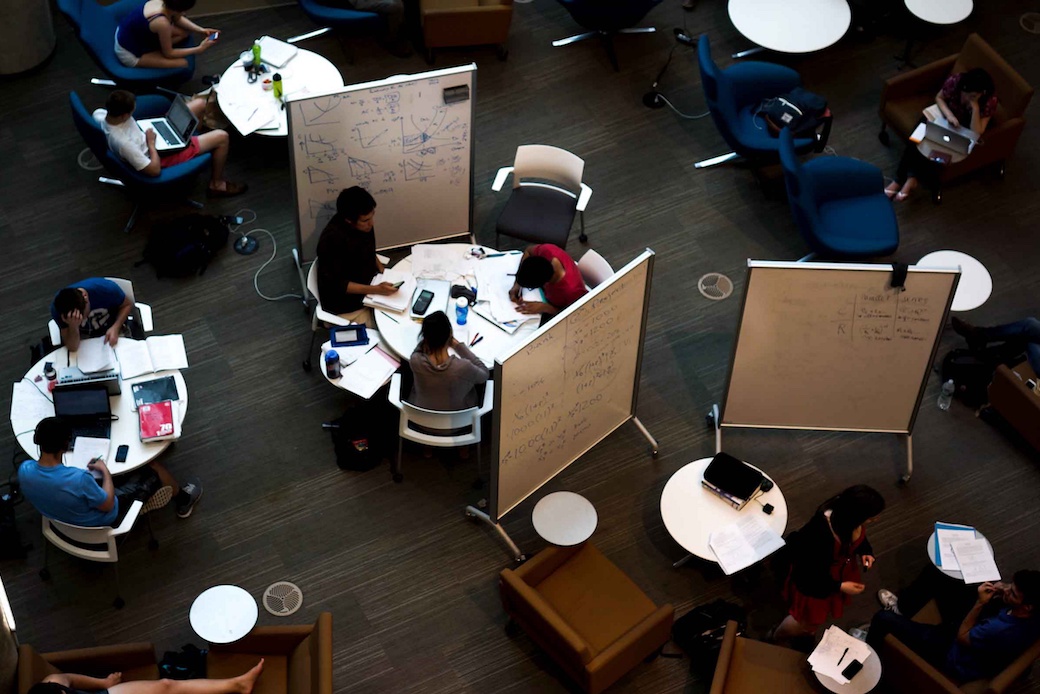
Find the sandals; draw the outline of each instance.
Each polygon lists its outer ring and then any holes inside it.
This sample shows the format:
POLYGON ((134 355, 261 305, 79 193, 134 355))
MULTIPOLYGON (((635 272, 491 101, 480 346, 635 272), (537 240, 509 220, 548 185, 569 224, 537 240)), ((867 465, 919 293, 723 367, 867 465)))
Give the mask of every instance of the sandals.
POLYGON ((248 189, 248 185, 243 183, 235 183, 230 181, 226 181, 224 190, 215 189, 211 187, 207 187, 207 197, 214 198, 226 198, 236 196, 246 192, 248 189))

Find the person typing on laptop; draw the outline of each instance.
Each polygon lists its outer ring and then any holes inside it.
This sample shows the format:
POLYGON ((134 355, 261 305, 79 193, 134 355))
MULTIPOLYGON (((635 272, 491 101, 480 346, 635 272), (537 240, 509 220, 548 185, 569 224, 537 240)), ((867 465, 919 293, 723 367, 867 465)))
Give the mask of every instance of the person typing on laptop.
POLYGON ((69 449, 72 439, 72 426, 61 417, 47 417, 36 426, 34 441, 40 448, 39 460, 25 460, 18 469, 18 476, 23 494, 42 515, 60 522, 85 527, 117 526, 135 500, 146 501, 163 486, 171 487, 177 507, 177 516, 188 518, 202 494, 201 484, 195 479, 182 487, 161 464, 154 462, 122 477, 117 487, 104 461, 97 458, 88 465, 88 470, 63 465, 63 456, 69 449), (97 481, 92 472, 101 474, 97 481))
MULTIPOLYGON (((966 128, 981 136, 998 107, 994 83, 989 73, 980 67, 948 76, 935 98, 936 104, 951 128, 966 128)), ((935 167, 943 165, 925 158, 911 142, 905 150, 896 174, 896 179, 886 187, 885 191, 889 198, 903 202, 918 185, 920 178, 935 177, 935 167)))
MULTIPOLYGON (((229 197, 245 193, 247 185, 228 181, 223 176, 228 155, 230 138, 225 130, 215 130, 199 135, 192 135, 184 147, 161 154, 156 143, 159 136, 153 128, 142 130, 133 116, 137 100, 129 91, 115 90, 109 95, 104 108, 94 111, 93 116, 105 133, 109 148, 135 170, 144 175, 158 177, 164 168, 188 161, 198 155, 209 152, 213 155, 211 177, 207 192, 209 197, 229 197)), ((200 98, 187 101, 187 108, 197 120, 205 108, 205 99, 200 98)))
POLYGON ((61 289, 55 296, 50 308, 51 316, 60 329, 62 342, 71 353, 77 351, 81 338, 87 338, 104 336, 107 343, 114 347, 117 343, 121 329, 134 307, 134 303, 115 282, 104 278, 93 277, 85 279, 61 289))

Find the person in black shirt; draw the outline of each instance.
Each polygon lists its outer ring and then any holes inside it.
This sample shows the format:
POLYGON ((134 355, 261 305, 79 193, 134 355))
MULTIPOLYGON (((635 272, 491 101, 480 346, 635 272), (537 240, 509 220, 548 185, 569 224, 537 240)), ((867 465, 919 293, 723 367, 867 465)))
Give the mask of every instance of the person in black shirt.
POLYGON ((391 295, 397 291, 393 284, 386 282, 375 285, 370 284, 375 275, 385 270, 375 253, 374 222, 376 203, 370 194, 358 185, 342 191, 337 199, 337 213, 327 224, 320 237, 316 253, 318 289, 322 308, 330 313, 337 314, 355 323, 362 323, 374 328, 375 324, 371 311, 363 307, 362 302, 365 294, 391 295))

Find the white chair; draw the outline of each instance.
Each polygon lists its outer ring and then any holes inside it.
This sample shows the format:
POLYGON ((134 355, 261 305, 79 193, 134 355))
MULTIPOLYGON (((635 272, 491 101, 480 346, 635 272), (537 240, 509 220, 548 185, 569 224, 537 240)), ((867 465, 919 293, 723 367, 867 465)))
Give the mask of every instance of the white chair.
MULTIPOLYGON (((113 282, 133 301, 141 316, 141 322, 144 332, 151 332, 153 329, 152 310, 150 305, 136 302, 133 286, 131 281, 123 278, 105 277, 109 280, 113 282)), ((48 332, 52 346, 57 347, 61 345, 62 341, 59 327, 52 318, 48 323, 48 332)))
POLYGON ((403 443, 405 439, 428 446, 448 448, 476 444, 478 479, 482 471, 480 447, 481 437, 481 417, 492 410, 494 398, 494 381, 487 380, 482 404, 478 407, 455 411, 437 411, 419 407, 402 400, 401 388, 402 378, 401 373, 395 373, 391 379, 388 397, 389 402, 400 411, 399 440, 396 462, 392 470, 393 480, 399 483, 403 481, 401 463, 403 443), (415 424, 429 431, 442 433, 428 433, 411 428, 409 424, 415 424), (469 433, 457 434, 446 433, 462 429, 469 429, 469 433))
POLYGON ((584 219, 584 214, 593 190, 582 181, 584 161, 568 151, 548 145, 523 145, 517 148, 513 166, 499 169, 492 186, 493 191, 500 192, 508 175, 513 174, 513 191, 496 224, 496 247, 500 247, 499 238, 502 234, 533 243, 551 243, 565 249, 575 214, 579 214, 581 227, 580 242, 587 242, 584 219))
POLYGON ((48 565, 50 543, 72 556, 96 562, 112 563, 116 581, 116 596, 112 603, 115 608, 120 609, 126 604, 120 594, 117 563, 118 559, 117 539, 131 530, 141 512, 144 503, 138 500, 133 502, 129 510, 118 527, 85 527, 68 524, 42 516, 42 534, 49 544, 45 544, 45 559, 44 566, 39 573, 42 580, 49 580, 50 576, 48 565))
POLYGON ((594 250, 590 249, 581 257, 577 264, 579 270, 586 285, 591 289, 596 287, 611 277, 615 273, 607 260, 602 257, 599 253, 594 250))
POLYGON ((309 372, 312 368, 311 356, 319 324, 326 324, 340 326, 345 326, 353 324, 350 320, 336 314, 329 313, 322 308, 318 288, 317 271, 318 261, 316 257, 309 269, 307 279, 307 291, 313 297, 315 304, 312 316, 312 334, 309 342, 309 346, 302 364, 304 371, 309 372))

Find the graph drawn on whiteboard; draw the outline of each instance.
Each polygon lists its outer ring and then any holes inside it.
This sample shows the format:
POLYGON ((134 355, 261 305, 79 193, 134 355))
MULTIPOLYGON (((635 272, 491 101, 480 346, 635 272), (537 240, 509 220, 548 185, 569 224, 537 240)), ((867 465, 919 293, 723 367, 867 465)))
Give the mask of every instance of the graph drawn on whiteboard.
POLYGON ((307 176, 309 181, 312 185, 317 184, 327 184, 331 185, 336 182, 338 177, 329 172, 319 168, 310 166, 303 170, 307 176))
POLYGON ((299 105, 304 125, 309 126, 334 124, 340 122, 337 110, 344 98, 340 95, 330 95, 330 96, 313 99, 299 105))

